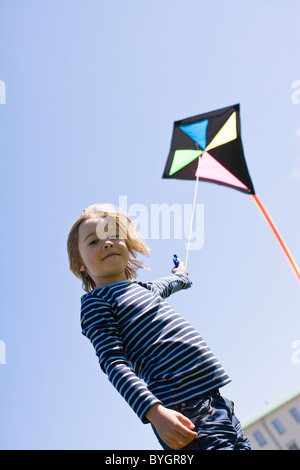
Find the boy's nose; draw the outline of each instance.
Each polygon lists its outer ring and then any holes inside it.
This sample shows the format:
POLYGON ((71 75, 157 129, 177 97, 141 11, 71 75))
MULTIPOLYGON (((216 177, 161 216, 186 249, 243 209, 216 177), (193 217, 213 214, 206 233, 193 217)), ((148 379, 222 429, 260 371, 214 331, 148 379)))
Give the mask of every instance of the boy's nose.
POLYGON ((104 247, 106 249, 114 246, 113 245, 113 244, 110 240, 106 240, 104 247))

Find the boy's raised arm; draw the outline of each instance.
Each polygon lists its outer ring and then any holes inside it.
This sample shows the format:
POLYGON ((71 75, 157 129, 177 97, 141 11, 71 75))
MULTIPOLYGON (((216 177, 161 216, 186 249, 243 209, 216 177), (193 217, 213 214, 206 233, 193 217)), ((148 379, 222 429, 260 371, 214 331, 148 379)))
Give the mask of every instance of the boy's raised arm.
POLYGON ((183 270, 179 267, 173 269, 171 275, 149 282, 145 285, 148 287, 152 286, 159 294, 163 298, 167 298, 172 294, 181 290, 182 289, 186 289, 190 287, 192 283, 188 275, 185 270, 183 270))

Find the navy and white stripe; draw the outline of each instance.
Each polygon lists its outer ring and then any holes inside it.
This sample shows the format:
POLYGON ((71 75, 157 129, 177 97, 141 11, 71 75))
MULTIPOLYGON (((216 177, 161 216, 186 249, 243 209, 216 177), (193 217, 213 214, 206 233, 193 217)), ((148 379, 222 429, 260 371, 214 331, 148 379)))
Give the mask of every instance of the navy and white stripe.
POLYGON ((146 283, 134 281, 122 281, 98 288, 82 296, 81 321, 83 334, 89 338, 95 349, 101 368, 108 376, 109 380, 143 421, 148 422, 143 416, 154 403, 162 403, 165 407, 203 394, 212 389, 225 385, 230 379, 200 334, 163 299, 177 291, 190 287, 190 280, 184 273, 178 272, 167 277, 146 283))

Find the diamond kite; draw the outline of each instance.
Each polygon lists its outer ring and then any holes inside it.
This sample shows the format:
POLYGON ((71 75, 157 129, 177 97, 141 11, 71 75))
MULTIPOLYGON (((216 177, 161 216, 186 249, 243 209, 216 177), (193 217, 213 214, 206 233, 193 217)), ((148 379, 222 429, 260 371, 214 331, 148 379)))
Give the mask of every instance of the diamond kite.
MULTIPOLYGON (((191 235, 192 224, 198 184, 199 180, 211 182, 230 187, 251 195, 269 225, 274 233, 298 280, 300 283, 300 271, 269 214, 256 194, 245 160, 241 138, 240 121, 240 104, 227 107, 174 122, 173 132, 169 154, 162 178, 171 178, 196 181, 190 233, 191 235)), ((190 239, 189 240, 186 261, 188 256, 190 239)))
POLYGON ((170 152, 164 172, 163 178, 172 178, 194 180, 198 177, 201 180, 214 182, 219 184, 226 185, 247 193, 254 194, 254 188, 247 167, 244 156, 240 132, 240 123, 239 104, 175 122, 174 126, 170 152))

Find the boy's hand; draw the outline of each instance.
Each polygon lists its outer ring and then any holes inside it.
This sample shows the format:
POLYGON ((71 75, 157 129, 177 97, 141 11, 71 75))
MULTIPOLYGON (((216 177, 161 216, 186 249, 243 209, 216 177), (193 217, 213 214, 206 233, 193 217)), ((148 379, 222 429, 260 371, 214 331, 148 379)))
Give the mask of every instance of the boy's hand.
POLYGON ((146 418, 151 421, 160 437, 167 445, 169 447, 173 449, 179 449, 187 445, 197 437, 197 433, 192 431, 195 426, 189 419, 177 411, 166 408, 160 404, 155 404, 150 408, 146 414, 146 418))
POLYGON ((188 272, 186 271, 184 263, 178 258, 177 257, 177 261, 179 264, 178 266, 173 268, 172 271, 172 273, 175 273, 179 271, 182 272, 186 273, 188 276, 188 272))

